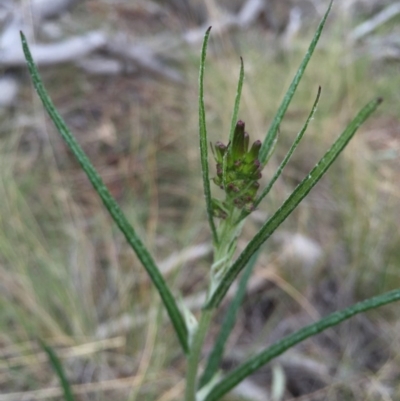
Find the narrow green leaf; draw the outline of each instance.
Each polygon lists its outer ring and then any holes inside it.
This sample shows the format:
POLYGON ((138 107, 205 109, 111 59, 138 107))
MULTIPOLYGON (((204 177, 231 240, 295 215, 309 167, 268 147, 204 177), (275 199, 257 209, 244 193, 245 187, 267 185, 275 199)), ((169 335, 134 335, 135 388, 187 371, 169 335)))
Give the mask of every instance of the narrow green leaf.
POLYGON ((57 375, 64 393, 64 401, 75 401, 70 384, 66 376, 61 362, 52 348, 46 344, 41 340, 39 340, 41 346, 48 356, 53 369, 57 375))
POLYGON ((243 59, 244 58, 240 57, 240 62, 241 62, 239 78, 238 83, 237 90, 232 118, 230 132, 229 139, 229 143, 232 143, 235 129, 237 121, 238 121, 238 116, 240 104, 242 90, 244 78, 244 68, 243 59))
POLYGON ((317 96, 314 103, 310 113, 306 121, 288 152, 278 168, 273 177, 255 202, 255 207, 257 207, 262 200, 270 191, 274 184, 281 174, 284 168, 290 159, 294 151, 297 147, 303 137, 304 134, 308 127, 309 123, 313 117, 317 107, 319 100, 321 92, 321 86, 318 90, 317 96))
POLYGON ((212 295, 207 303, 206 308, 216 308, 221 301, 232 283, 239 273, 244 267, 251 257, 279 226, 293 211, 302 200, 310 191, 321 178, 348 143, 359 127, 375 110, 383 100, 379 98, 368 103, 357 115, 323 157, 274 214, 261 228, 259 232, 256 234, 229 269, 212 295))
POLYGON ((148 273, 159 293, 163 301, 183 349, 186 353, 188 352, 187 329, 183 317, 169 288, 163 278, 150 253, 142 242, 132 226, 128 221, 117 203, 110 193, 99 175, 78 143, 69 130, 67 126, 55 107, 45 89, 31 54, 24 34, 21 31, 21 37, 23 49, 33 84, 45 108, 57 129, 85 172, 104 205, 134 251, 148 273))
POLYGON ((336 312, 326 317, 315 323, 305 327, 294 333, 285 337, 259 354, 253 357, 231 372, 214 387, 204 401, 218 401, 225 394, 247 377, 272 360, 297 344, 333 326, 335 326, 357 314, 389 304, 400 300, 400 290, 398 289, 369 299, 358 303, 341 311, 336 312))
POLYGON ((333 0, 331 0, 328 8, 322 20, 319 25, 308 49, 293 80, 290 85, 278 110, 267 133, 260 152, 260 160, 263 165, 265 165, 268 154, 270 154, 270 149, 273 144, 278 133, 278 129, 292 99, 309 61, 319 40, 327 18, 332 6, 333 0))
POLYGON ((237 313, 246 292, 246 286, 256 263, 258 257, 258 253, 256 253, 251 258, 244 271, 238 286, 235 296, 230 305, 221 326, 221 329, 209 357, 204 371, 199 383, 199 388, 201 388, 211 380, 218 370, 224 351, 225 345, 234 326, 236 319, 237 313))
POLYGON ((212 235, 214 244, 218 244, 218 238, 213 215, 212 201, 209 175, 208 152, 208 145, 205 110, 204 97, 204 74, 207 46, 211 27, 209 27, 205 34, 201 54, 199 78, 199 123, 200 145, 201 167, 202 167, 203 185, 205 197, 208 220, 212 235))

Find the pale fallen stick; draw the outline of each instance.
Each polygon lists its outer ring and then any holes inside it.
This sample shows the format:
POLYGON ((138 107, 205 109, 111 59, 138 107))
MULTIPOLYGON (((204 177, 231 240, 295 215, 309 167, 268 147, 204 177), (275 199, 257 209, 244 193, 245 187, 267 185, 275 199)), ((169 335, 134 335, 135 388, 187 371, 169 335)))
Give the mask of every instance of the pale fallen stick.
MULTIPOLYGON (((84 35, 68 39, 57 43, 49 44, 40 44, 30 43, 30 48, 34 59, 37 64, 41 66, 50 65, 73 61, 105 46, 107 39, 104 33, 99 31, 93 31, 84 35)), ((10 47, 0 49, 0 66, 4 67, 19 66, 24 66, 26 63, 21 46, 8 46, 10 47)))
POLYGON ((400 1, 387 7, 370 19, 357 26, 349 35, 349 41, 353 42, 357 41, 366 36, 385 23, 399 14, 400 14, 400 1))
POLYGON ((96 56, 94 56, 81 59, 76 61, 75 64, 84 71, 89 74, 96 75, 118 75, 122 73, 127 72, 131 73, 137 71, 133 66, 126 68, 123 62, 119 60, 104 57, 96 56))

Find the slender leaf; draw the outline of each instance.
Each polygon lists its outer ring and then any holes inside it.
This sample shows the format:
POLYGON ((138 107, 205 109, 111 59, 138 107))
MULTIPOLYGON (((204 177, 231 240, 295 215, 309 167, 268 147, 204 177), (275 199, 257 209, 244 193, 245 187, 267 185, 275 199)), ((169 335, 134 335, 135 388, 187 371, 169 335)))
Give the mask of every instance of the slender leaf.
POLYGON ((206 308, 216 308, 223 298, 234 280, 247 263, 251 257, 279 226, 292 212, 321 178, 348 143, 362 123, 369 117, 383 100, 379 98, 369 102, 357 115, 323 157, 274 214, 262 227, 249 243, 229 269, 212 295, 207 303, 206 308))
POLYGON ((40 77, 36 66, 32 58, 25 36, 21 33, 21 37, 23 49, 31 77, 35 88, 45 108, 57 129, 85 172, 104 205, 134 251, 148 273, 159 293, 163 301, 184 351, 188 353, 187 329, 183 317, 169 288, 163 278, 150 253, 142 242, 132 226, 128 221, 117 203, 110 193, 99 175, 78 143, 69 130, 67 126, 55 107, 45 89, 40 77))
POLYGON ((273 177, 257 199, 255 203, 256 208, 262 200, 270 191, 272 187, 281 174, 284 168, 290 159, 294 151, 297 147, 303 136, 308 127, 309 123, 313 117, 317 107, 319 100, 321 92, 321 86, 318 90, 317 96, 314 103, 310 113, 305 123, 300 131, 291 147, 285 157, 276 171, 273 177))
POLYGON ((322 20, 319 25, 308 49, 293 80, 290 85, 278 110, 273 120, 260 150, 260 154, 259 158, 261 163, 265 165, 268 154, 270 154, 270 149, 274 142, 277 135, 280 124, 286 112, 295 92, 310 59, 318 42, 332 6, 333 0, 331 0, 328 8, 322 20))
POLYGON ((42 347, 47 354, 50 362, 53 368, 59 379, 62 388, 64 393, 64 401, 75 401, 70 384, 66 376, 61 362, 52 348, 46 344, 41 340, 39 340, 42 347))
POLYGON ((207 214, 210 228, 212 233, 214 245, 218 243, 218 238, 213 215, 212 201, 209 175, 208 152, 208 144, 206 122, 204 98, 204 75, 205 63, 207 47, 211 26, 207 30, 204 37, 201 55, 199 78, 199 123, 200 145, 201 167, 202 167, 203 185, 206 203, 207 214))
POLYGON ((252 257, 246 267, 239 283, 237 291, 234 298, 231 303, 222 323, 220 332, 217 338, 213 348, 210 354, 204 371, 199 383, 199 389, 205 385, 213 378, 219 367, 224 351, 225 345, 234 326, 238 310, 241 304, 246 291, 246 286, 256 263, 258 256, 258 252, 252 256, 252 257))
POLYGON ((240 57, 241 64, 236 96, 232 118, 230 132, 229 139, 229 143, 232 143, 234 133, 237 121, 238 121, 238 116, 240 104, 242 90, 244 78, 244 68, 243 59, 244 58, 240 57))
POLYGON ((315 323, 305 327, 294 333, 285 337, 259 354, 253 357, 231 372, 216 385, 210 392, 204 401, 218 401, 225 394, 247 377, 272 360, 300 342, 344 321, 358 314, 400 300, 400 288, 358 303, 341 311, 336 312, 326 317, 315 323))

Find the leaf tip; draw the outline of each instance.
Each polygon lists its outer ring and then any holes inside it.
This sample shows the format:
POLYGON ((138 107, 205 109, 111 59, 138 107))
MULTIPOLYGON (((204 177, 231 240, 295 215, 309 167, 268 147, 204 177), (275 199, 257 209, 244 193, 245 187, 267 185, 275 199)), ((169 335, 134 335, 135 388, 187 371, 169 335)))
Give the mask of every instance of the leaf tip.
POLYGON ((382 103, 384 99, 382 98, 384 97, 378 97, 377 99, 377 103, 378 105, 382 103))
POLYGON ((206 29, 206 34, 209 34, 212 28, 212 26, 209 26, 207 30, 206 29))

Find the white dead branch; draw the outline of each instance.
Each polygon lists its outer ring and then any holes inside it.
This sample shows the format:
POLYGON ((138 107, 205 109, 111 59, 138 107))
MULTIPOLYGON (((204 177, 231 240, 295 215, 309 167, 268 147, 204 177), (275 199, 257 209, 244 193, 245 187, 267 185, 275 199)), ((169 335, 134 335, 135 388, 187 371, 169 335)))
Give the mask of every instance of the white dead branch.
POLYGON ((84 71, 92 75, 118 75, 122 73, 126 72, 133 73, 136 69, 132 66, 125 66, 123 62, 121 61, 109 58, 94 55, 82 59, 75 62, 76 65, 84 71))
MULTIPOLYGON (((49 44, 39 44, 31 43, 30 48, 35 62, 40 65, 52 65, 61 63, 74 61, 79 58, 83 57, 105 46, 107 39, 104 33, 97 31, 93 31, 81 36, 74 37, 57 43, 49 44)), ((17 66, 22 66, 26 64, 21 45, 17 46, 10 46, 0 49, 0 66, 6 67, 17 66)))
POLYGON ((350 34, 349 39, 352 42, 358 41, 372 32, 385 23, 399 14, 400 14, 400 1, 387 7, 377 14, 372 18, 364 22, 355 28, 350 34))

